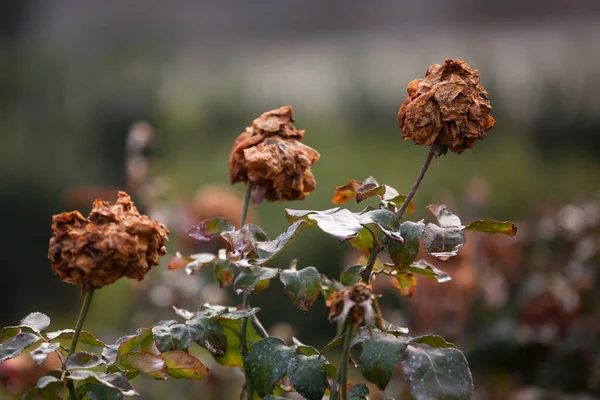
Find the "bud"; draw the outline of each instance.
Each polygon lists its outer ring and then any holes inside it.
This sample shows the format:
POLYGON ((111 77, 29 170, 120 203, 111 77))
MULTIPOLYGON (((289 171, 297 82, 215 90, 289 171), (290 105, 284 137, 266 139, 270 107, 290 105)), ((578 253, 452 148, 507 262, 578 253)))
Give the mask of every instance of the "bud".
POLYGON ((319 160, 320 154, 310 147, 300 143, 304 136, 305 130, 299 130, 292 125, 293 119, 291 106, 286 106, 276 110, 268 111, 255 120, 235 141, 230 157, 229 166, 231 184, 238 182, 244 183, 251 181, 254 185, 253 193, 255 202, 259 202, 263 197, 270 201, 278 201, 301 200, 316 188, 316 183, 310 167, 319 160))
POLYGON ((141 280, 152 267, 158 265, 160 256, 166 254, 166 245, 169 231, 165 226, 139 213, 128 195, 119 191, 117 202, 112 205, 107 202, 97 199, 88 218, 84 218, 78 211, 66 212, 52 217, 52 226, 53 236, 50 240, 48 255, 53 271, 64 282, 82 285, 82 293, 111 284, 123 276, 133 279, 141 280))
POLYGON ((371 285, 362 282, 358 282, 353 286, 338 292, 332 293, 326 301, 326 306, 330 308, 330 312, 328 317, 330 321, 342 322, 348 317, 351 323, 358 326, 364 322, 368 327, 373 326, 375 314, 372 304, 373 297, 371 285))
POLYGON ((436 143, 458 154, 475 146, 476 141, 483 138, 488 130, 494 126, 495 120, 490 116, 491 108, 489 94, 479 82, 478 70, 472 70, 468 64, 459 60, 446 59, 444 66, 435 64, 429 67, 424 79, 417 79, 410 82, 407 89, 408 96, 401 106, 398 113, 398 122, 402 130, 402 136, 405 140, 412 139, 415 144, 428 146, 436 143))

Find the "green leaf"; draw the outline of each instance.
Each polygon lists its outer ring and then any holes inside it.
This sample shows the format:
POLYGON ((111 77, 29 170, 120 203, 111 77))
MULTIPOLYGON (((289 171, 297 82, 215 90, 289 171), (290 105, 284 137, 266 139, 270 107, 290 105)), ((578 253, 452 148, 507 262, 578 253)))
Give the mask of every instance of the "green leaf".
POLYGON ((303 311, 307 311, 314 303, 318 298, 321 288, 321 278, 318 270, 314 267, 307 267, 298 271, 291 269, 286 269, 281 272, 280 279, 284 285, 286 292, 294 304, 303 311))
POLYGON ((372 232, 367 228, 363 227, 357 236, 349 240, 348 243, 362 254, 368 256, 371 250, 375 244, 375 240, 372 232))
POLYGON ((384 332, 389 333, 395 336, 397 336, 404 335, 409 333, 409 329, 405 327, 400 327, 390 323, 385 320, 381 321, 383 322, 384 332))
POLYGON ((190 229, 187 233, 190 236, 198 240, 207 242, 214 238, 218 236, 223 232, 234 231, 236 230, 235 225, 228 220, 224 218, 219 217, 217 218, 212 218, 201 222, 190 229))
POLYGON ((444 228, 453 227, 461 227, 462 229, 462 224, 459 218, 455 215, 449 211, 447 209, 445 205, 441 204, 442 205, 431 205, 426 208, 437 218, 440 227, 444 228))
POLYGON ((124 395, 129 397, 132 396, 138 396, 139 394, 133 390, 133 388, 125 376, 120 373, 112 373, 108 374, 86 370, 75 370, 69 372, 67 379, 78 381, 84 381, 87 383, 98 383, 102 385, 117 389, 124 395))
POLYGON ((187 326, 183 324, 176 323, 165 326, 157 325, 152 328, 152 333, 154 340, 154 342, 159 352, 163 352, 177 350, 187 351, 191 340, 190 333, 187 326))
POLYGON ((289 223, 292 224, 300 220, 303 220, 309 222, 315 222, 308 219, 308 215, 316 213, 327 214, 332 214, 337 212, 342 209, 339 207, 334 208, 322 211, 312 210, 303 210, 285 209, 285 216, 289 223))
POLYGON ((166 365, 168 375, 173 378, 182 379, 204 379, 209 371, 210 370, 195 357, 187 353, 180 351, 173 351, 169 352, 161 353, 160 356, 164 361, 166 365))
POLYGON ((186 264, 185 269, 186 273, 189 275, 196 273, 201 270, 205 268, 213 265, 219 259, 214 254, 208 253, 196 253, 198 254, 193 254, 188 257, 190 261, 186 264))
POLYGON ((287 400, 287 398, 282 397, 273 395, 269 395, 267 396, 262 398, 262 400, 287 400))
POLYGON ((461 227, 440 227, 432 223, 426 225, 424 236, 424 244, 428 253, 444 261, 457 254, 466 241, 464 233, 461 227))
POLYGON ((257 293, 267 288, 271 279, 275 277, 279 274, 280 270, 276 268, 258 267, 247 267, 242 269, 240 273, 236 278, 234 284, 234 288, 239 294, 243 291, 251 292, 253 291, 257 293))
POLYGON ((246 360, 246 370, 247 384, 254 389, 261 398, 271 393, 276 382, 286 375, 289 361, 293 358, 296 349, 295 346, 289 347, 279 338, 269 337, 261 340, 253 345, 248 354, 246 360))
POLYGON ((355 214, 361 225, 367 227, 370 231, 374 233, 376 239, 379 244, 383 245, 389 241, 398 241, 402 243, 403 239, 400 232, 400 222, 397 216, 391 211, 384 209, 377 209, 359 213, 361 214, 355 214))
POLYGON ((85 383, 85 393, 87 400, 122 400, 123 396, 121 392, 117 389, 93 383, 85 383))
POLYGON ((367 268, 363 265, 354 265, 349 267, 341 273, 340 280, 341 284, 345 286, 351 286, 358 282, 361 278, 363 271, 367 268))
POLYGON ((407 385, 413 397, 418 400, 432 399, 465 400, 471 399, 473 388, 473 382, 466 358, 460 350, 451 347, 443 348, 434 348, 427 345, 411 342, 406 348, 402 356, 402 364, 407 385))
POLYGON ((445 283, 451 280, 451 277, 445 272, 437 268, 431 264, 424 260, 420 260, 412 263, 407 269, 409 271, 416 274, 422 275, 435 280, 439 283, 445 283))
POLYGON ((310 356, 298 355, 290 360, 287 369, 287 373, 294 388, 299 394, 309 400, 321 400, 327 388, 327 374, 325 368, 325 360, 315 355, 310 356))
POLYGON ((323 354, 333 347, 337 346, 342 344, 343 339, 345 335, 343 334, 339 336, 330 341, 328 344, 324 346, 320 353, 321 355, 323 354))
MULTIPOLYGON (((253 308, 249 310, 237 310, 233 307, 204 304, 196 314, 190 320, 186 321, 193 339, 201 346, 208 349, 219 363, 226 366, 237 366, 241 367, 243 364, 240 352, 239 333, 241 330, 242 318, 251 316, 257 313, 259 308, 253 308), (215 321, 221 328, 214 326, 215 321)), ((254 324, 250 323, 247 328, 247 346, 250 347, 262 338, 257 332, 254 324)))
POLYGON ((392 276, 390 281, 393 286, 397 288, 402 296, 411 297, 414 293, 417 282, 415 276, 410 272, 401 272, 392 276))
POLYGON ((319 353, 317 349, 312 346, 306 345, 301 342, 296 338, 292 336, 292 340, 294 344, 295 345, 296 345, 299 351, 306 356, 319 355, 319 353))
POLYGON ((137 334, 125 336, 118 339, 115 344, 106 346, 102 351, 102 358, 108 366, 116 362, 118 356, 134 349, 139 346, 143 349, 148 349, 152 341, 153 337, 151 329, 147 328, 139 328, 136 333, 137 334))
MULTIPOLYGON (((400 194, 392 197, 385 196, 381 203, 383 207, 397 214, 397 212, 408 196, 404 194, 400 194)), ((410 201, 406 209, 406 210, 410 215, 414 214, 415 206, 413 202, 414 201, 410 201)))
POLYGON ((41 342, 40 346, 30 352, 30 355, 34 362, 39 365, 45 362, 47 358, 51 353, 55 351, 60 347, 60 343, 53 343, 41 342))
POLYGON ((512 237, 516 235, 518 228, 516 225, 510 222, 501 222, 492 220, 488 218, 484 220, 477 220, 472 222, 462 230, 472 230, 489 233, 498 233, 507 235, 512 237))
POLYGON ((334 280, 330 280, 329 278, 322 274, 320 274, 320 282, 321 292, 325 300, 327 300, 331 294, 337 291, 343 290, 345 287, 341 283, 334 280))
POLYGON ((25 348, 32 345, 37 342, 41 339, 38 335, 32 333, 26 332, 22 332, 0 344, 0 363, 8 359, 17 357, 22 353, 25 348))
MULTIPOLYGON (((106 344, 105 344, 90 333, 85 331, 81 331, 78 342, 81 343, 105 348, 106 344)), ((72 339, 74 333, 74 329, 65 329, 59 331, 51 332, 47 333, 47 338, 51 341, 55 339, 72 339)))
POLYGON ((183 309, 178 308, 174 306, 172 307, 177 315, 186 320, 193 318, 196 314, 190 311, 183 309))
POLYGON ((99 365, 104 364, 104 361, 100 359, 97 355, 91 353, 85 352, 77 352, 68 357, 65 363, 65 367, 67 370, 78 369, 87 369, 95 367, 99 365))
POLYGON ((35 387, 33 388, 23 396, 20 398, 23 400, 29 400, 43 398, 43 399, 52 400, 60 398, 60 393, 64 387, 65 383, 61 380, 51 375, 41 376, 37 382, 35 387))
POLYGON ((322 212, 313 213, 308 215, 308 219, 315 221, 321 230, 333 237, 341 241, 345 241, 358 236, 362 229, 362 227, 353 214, 353 213, 346 209, 341 209, 334 213, 322 212))
POLYGON ((139 328, 136 332, 136 334, 119 339, 118 344, 119 342, 118 353, 119 355, 125 353, 134 349, 139 346, 144 342, 152 339, 152 330, 148 328, 139 328))
MULTIPOLYGON (((240 352, 239 333, 241 330, 242 319, 231 320, 219 318, 218 321, 222 327, 227 339, 227 348, 224 356, 214 358, 221 364, 227 366, 235 366, 242 367, 243 365, 242 357, 240 352)), ((257 333, 253 323, 249 323, 247 327, 247 335, 246 344, 248 348, 251 348, 254 344, 263 338, 257 333)))
POLYGON ((20 326, 28 327, 34 331, 39 333, 45 331, 49 327, 50 323, 50 318, 44 314, 39 312, 33 312, 25 317, 20 323, 20 326))
MULTIPOLYGON (((245 224, 241 229, 229 232, 224 232, 221 236, 228 242, 230 249, 227 258, 234 260, 239 260, 245 257, 256 258, 255 245, 258 242, 264 242, 269 240, 265 232, 258 226, 250 224, 245 224)), ((246 264, 242 264, 239 266, 247 266, 246 264)))
POLYGON ((235 319, 240 319, 249 317, 259 312, 261 310, 257 307, 246 309, 240 310, 236 310, 225 313, 220 315, 219 318, 234 320, 235 319))
POLYGON ((458 348, 453 344, 448 342, 440 336, 436 335, 425 335, 413 338, 412 338, 410 342, 413 343, 425 344, 431 347, 436 348, 458 348))
POLYGON ((385 247, 389 254, 393 262, 394 266, 402 268, 408 267, 415 259, 419 250, 421 237, 426 226, 421 222, 414 223, 414 222, 407 221, 402 223, 400 226, 400 234, 404 240, 404 242, 394 241, 392 240, 385 243, 385 247))
POLYGON ((232 286, 234 276, 235 272, 235 266, 230 260, 224 259, 215 262, 213 266, 213 276, 214 280, 218 283, 220 288, 232 286))
POLYGON ((348 396, 348 400, 368 400, 369 398, 369 390, 366 384, 362 383, 355 385, 351 388, 349 393, 348 396))
POLYGON ((227 337, 223 330, 224 329, 217 320, 202 316, 198 316, 186 321, 186 325, 188 326, 193 341, 210 352, 216 357, 223 357, 228 349, 227 337))
POLYGON ((357 362, 361 369, 364 377, 369 381, 375 384, 383 391, 389 382, 395 365, 399 361, 408 341, 408 338, 399 337, 373 329, 370 335, 368 329, 362 329, 353 339, 352 346, 362 348, 358 357, 357 362))
POLYGON ((156 379, 166 379, 167 367, 162 358, 158 355, 148 351, 143 351, 139 352, 131 351, 118 356, 119 363, 125 368, 129 370, 138 370, 156 379))
POLYGON ((18 326, 6 326, 8 327, 3 327, 0 331, 0 343, 2 343, 11 338, 17 335, 21 330, 22 329, 18 326))
POLYGON ((311 224, 303 220, 298 220, 288 227, 287 231, 279 235, 276 239, 268 241, 258 241, 254 243, 254 248, 255 256, 249 259, 250 265, 263 265, 282 251, 287 245, 291 243, 296 236, 303 230, 312 226, 311 224))

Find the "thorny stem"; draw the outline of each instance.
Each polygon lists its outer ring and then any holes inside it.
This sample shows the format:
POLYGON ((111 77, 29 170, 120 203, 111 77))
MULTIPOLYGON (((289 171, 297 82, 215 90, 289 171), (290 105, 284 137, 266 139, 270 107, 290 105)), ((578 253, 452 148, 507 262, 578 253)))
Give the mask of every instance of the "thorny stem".
MULTIPOLYGON (((247 333, 248 317, 244 317, 241 324, 240 339, 240 350, 244 367, 244 373, 246 374, 245 360, 247 355, 247 333)), ((251 196, 253 183, 252 181, 248 181, 245 192, 240 223, 240 230, 245 225, 251 196)), ((244 290, 243 297, 243 310, 246 310, 250 308, 250 293, 244 290)), ((249 400, 251 397, 252 399, 253 391, 249 385, 246 376, 246 388, 249 400)))
POLYGON ((406 209, 410 203, 421 183, 433 158, 438 156, 444 153, 444 149, 438 144, 434 143, 430 147, 429 151, 419 174, 409 193, 397 213, 398 219, 401 219, 406 209))
POLYGON ((340 395, 339 400, 347 400, 348 367, 350 360, 350 349, 354 332, 354 324, 348 319, 346 319, 345 323, 343 347, 342 348, 342 356, 339 365, 339 369, 335 381, 332 386, 330 400, 338 400, 338 383, 340 387, 340 395))
POLYGON ((363 275, 362 279, 364 283, 369 283, 371 278, 373 268, 377 259, 377 256, 380 251, 380 249, 378 245, 374 245, 371 250, 368 261, 366 267, 364 272, 363 270, 363 275))
MULTIPOLYGON (((67 359, 75 353, 79 337, 86 317, 93 297, 94 289, 92 289, 87 292, 85 297, 84 302, 80 311, 73 336, 68 353, 67 359)), ((70 394, 73 399, 78 399, 73 382, 74 381, 69 380, 67 384, 70 394)))

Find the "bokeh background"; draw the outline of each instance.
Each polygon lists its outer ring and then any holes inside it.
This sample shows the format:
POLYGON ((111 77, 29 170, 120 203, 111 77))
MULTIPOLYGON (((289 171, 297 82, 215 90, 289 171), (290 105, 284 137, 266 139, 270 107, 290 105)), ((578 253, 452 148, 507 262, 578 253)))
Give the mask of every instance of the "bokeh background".
MULTIPOLYGON (((466 221, 481 217, 518 221, 521 229, 515 239, 471 237, 465 253, 442 267, 455 279, 441 287, 419 281, 414 297, 406 298, 382 284, 388 318, 416 333, 441 333, 465 350, 475 374, 476 399, 593 399, 600 395, 600 284, 598 280, 600 219, 600 78, 600 2, 566 0, 482 2, 467 0, 369 3, 357 0, 310 2, 292 1, 164 2, 143 0, 88 2, 73 0, 36 1, 4 0, 0 3, 0 209, 2 213, 0 287, 0 326, 11 325, 31 311, 40 310, 52 316, 55 330, 73 326, 81 301, 77 288, 56 280, 46 258, 51 215, 76 208, 86 214, 95 196, 114 200, 118 189, 128 189, 144 211, 167 223, 173 232, 168 252, 199 250, 181 235, 216 202, 233 215, 244 187, 228 188, 227 158, 235 137, 261 113, 291 103, 298 127, 307 131, 305 142, 322 153, 313 169, 319 188, 301 203, 257 205, 251 216, 273 237, 286 228, 283 208, 328 208, 335 186, 370 175, 407 193, 428 150, 402 141, 395 117, 410 81, 423 76, 429 65, 457 57, 479 69, 482 83, 491 95, 496 127, 472 150, 458 156, 451 154, 434 161, 416 198, 415 219, 428 218, 426 204, 445 203, 466 221), (133 125, 148 138, 148 163, 127 162, 126 142, 133 125)), ((141 283, 121 281, 98 292, 85 327, 107 342, 163 319, 172 319, 171 304, 191 309, 206 301, 239 304, 240 298, 230 289, 216 287, 208 273, 186 278, 184 271, 166 272, 166 259, 141 283)), ((262 309, 261 318, 269 330, 322 347, 334 334, 321 299, 308 314, 296 309, 287 299, 277 281, 253 301, 262 309)), ((271 264, 283 268, 295 257, 301 267, 312 265, 334 278, 353 256, 348 247, 316 231, 302 236, 271 264)), ((145 398, 191 398, 193 393, 204 393, 201 398, 234 398, 238 393, 224 392, 227 380, 240 378, 222 371, 223 377, 201 382, 133 382, 145 398)), ((385 395, 402 398, 401 374, 385 395)))

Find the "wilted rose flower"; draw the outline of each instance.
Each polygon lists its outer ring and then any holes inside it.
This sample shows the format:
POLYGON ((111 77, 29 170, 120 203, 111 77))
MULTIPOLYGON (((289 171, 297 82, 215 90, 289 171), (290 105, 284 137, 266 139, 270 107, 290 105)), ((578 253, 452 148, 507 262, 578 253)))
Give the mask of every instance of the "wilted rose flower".
POLYGON ((236 139, 231 153, 229 162, 230 180, 232 184, 239 182, 245 183, 249 181, 254 183, 253 193, 255 202, 261 201, 263 197, 270 201, 276 201, 301 200, 316 188, 316 182, 310 168, 319 159, 320 154, 310 147, 300 143, 304 136, 305 130, 299 130, 292 125, 293 119, 291 106, 286 106, 281 108, 264 113, 258 118, 236 139))
POLYGON ((358 282, 353 286, 330 295, 326 302, 326 306, 330 308, 329 316, 328 317, 330 321, 342 322, 349 316, 351 323, 357 326, 364 322, 368 326, 372 326, 374 322, 375 314, 372 304, 374 298, 371 285, 362 282, 358 282))
POLYGON ((60 279, 68 283, 81 285, 83 293, 112 283, 123 276, 134 279, 141 280, 152 267, 158 265, 160 256, 166 254, 166 245, 169 231, 165 226, 139 213, 128 195, 119 191, 117 202, 112 205, 99 199, 95 201, 88 218, 84 218, 78 211, 66 212, 52 217, 52 226, 53 236, 50 240, 48 255, 53 270, 60 279))
POLYGON ((491 108, 489 94, 479 82, 478 70, 472 70, 468 64, 459 60, 446 59, 443 65, 434 64, 428 69, 424 79, 416 79, 410 82, 407 89, 408 96, 401 106, 398 113, 398 122, 402 130, 402 135, 405 140, 412 139, 415 144, 424 145, 431 145, 435 143, 447 147, 453 152, 459 154, 468 149, 473 148, 477 140, 482 139, 495 123, 494 119, 490 115, 491 108))

